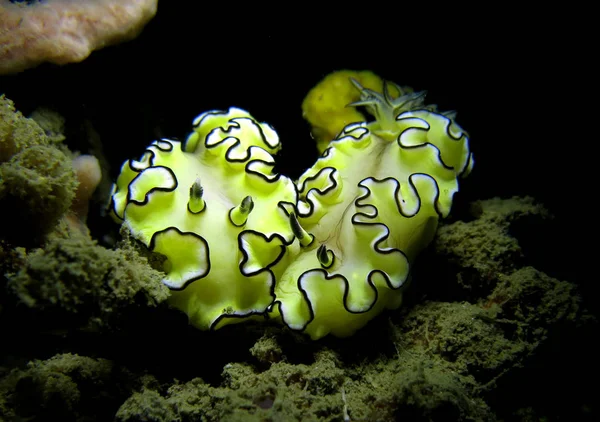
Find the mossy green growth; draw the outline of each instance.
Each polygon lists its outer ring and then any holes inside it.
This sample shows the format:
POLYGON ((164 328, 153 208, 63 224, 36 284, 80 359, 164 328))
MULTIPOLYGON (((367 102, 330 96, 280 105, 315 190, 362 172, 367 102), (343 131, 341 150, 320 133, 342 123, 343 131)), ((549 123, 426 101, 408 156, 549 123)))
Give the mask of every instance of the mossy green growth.
POLYGON ((52 146, 34 146, 18 152, 7 162, 0 164, 0 199, 4 213, 5 228, 2 236, 10 239, 13 243, 23 245, 30 244, 31 239, 47 233, 53 229, 59 220, 69 209, 75 194, 78 183, 70 161, 62 152, 52 146))
POLYGON ((38 242, 55 227, 59 220, 71 206, 78 183, 69 157, 49 141, 44 132, 34 120, 25 118, 20 112, 15 111, 14 104, 3 96, 0 96, 0 203, 3 210, 4 225, 1 236, 16 245, 30 245, 38 242))
POLYGON ((25 369, 16 369, 0 380, 0 419, 8 421, 25 420, 92 420, 87 416, 87 412, 94 412, 99 419, 110 419, 115 412, 113 400, 126 392, 127 382, 114 382, 119 377, 125 378, 126 373, 118 368, 111 362, 105 359, 97 359, 67 353, 56 355, 47 360, 30 361, 25 369))
POLYGON ((30 147, 41 145, 49 145, 49 140, 45 134, 43 129, 32 119, 28 119, 15 109, 14 103, 4 95, 0 95, 0 163, 6 161, 16 153, 30 147))
POLYGON ((54 235, 50 236, 44 247, 27 250, 23 248, 18 249, 20 264, 18 271, 8 274, 8 289, 22 303, 43 313, 48 311, 49 315, 77 314, 78 318, 74 321, 78 327, 92 329, 106 328, 118 323, 122 310, 139 302, 142 297, 148 306, 155 306, 165 300, 169 295, 167 287, 160 282, 161 274, 150 267, 145 259, 138 254, 135 249, 126 243, 120 248, 110 250, 98 245, 93 240, 77 231, 71 231, 64 237, 54 235))

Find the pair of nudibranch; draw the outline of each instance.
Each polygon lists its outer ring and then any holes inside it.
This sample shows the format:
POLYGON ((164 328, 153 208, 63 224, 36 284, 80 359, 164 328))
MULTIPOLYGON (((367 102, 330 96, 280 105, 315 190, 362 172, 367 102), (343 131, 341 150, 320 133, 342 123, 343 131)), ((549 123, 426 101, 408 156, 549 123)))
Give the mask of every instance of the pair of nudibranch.
POLYGON ((413 259, 433 238, 438 220, 449 213, 454 193, 458 191, 458 179, 467 175, 474 166, 467 135, 455 122, 453 113, 439 113, 434 106, 424 106, 424 95, 395 85, 368 87, 373 79, 363 72, 339 72, 325 79, 304 101, 305 116, 313 125, 313 134, 325 134, 323 126, 345 124, 336 137, 328 143, 319 159, 295 182, 283 175, 273 173, 274 156, 281 147, 277 134, 270 125, 256 121, 248 112, 237 108, 205 112, 194 120, 193 131, 183 143, 165 138, 152 143, 139 160, 126 161, 114 187, 110 205, 114 216, 125 224, 134 237, 155 252, 166 256, 163 281, 172 291, 169 303, 187 313, 193 325, 205 330, 251 318, 273 318, 316 339, 330 333, 339 336, 350 335, 384 309, 398 308, 413 259), (331 107, 328 98, 342 101, 351 88, 355 106, 364 106, 375 119, 367 124, 362 117, 346 123, 347 108, 331 107))

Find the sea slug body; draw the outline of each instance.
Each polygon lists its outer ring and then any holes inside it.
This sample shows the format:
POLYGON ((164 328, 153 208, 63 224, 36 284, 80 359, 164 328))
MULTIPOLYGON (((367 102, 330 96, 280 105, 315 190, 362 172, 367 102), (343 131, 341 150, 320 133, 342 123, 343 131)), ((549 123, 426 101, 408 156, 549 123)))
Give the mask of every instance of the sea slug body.
POLYGON ((164 283, 173 290, 169 303, 188 314, 192 324, 201 329, 212 329, 256 315, 264 315, 274 300, 274 290, 277 277, 287 265, 292 250, 298 247, 289 223, 289 215, 298 200, 293 182, 285 176, 273 174, 274 155, 281 147, 277 134, 269 125, 258 122, 242 109, 231 108, 226 112, 212 111, 201 114, 194 122, 194 129, 185 142, 164 139, 153 142, 139 160, 130 160, 123 165, 112 195, 111 210, 117 221, 122 221, 135 238, 152 250, 166 257, 164 283))
POLYGON ((424 106, 424 93, 407 93, 397 86, 400 96, 392 98, 386 85, 383 94, 365 88, 353 79, 361 99, 353 105, 366 107, 376 120, 348 125, 329 146, 315 164, 299 178, 298 226, 312 242, 303 245, 303 251, 285 271, 275 289, 276 300, 275 309, 284 323, 292 329, 304 331, 316 340, 330 333, 339 336, 351 335, 384 309, 397 308, 402 302, 402 287, 406 284, 414 258, 433 238, 439 219, 448 215, 454 194, 458 189, 458 178, 468 175, 474 163, 469 147, 468 136, 455 122, 453 113, 438 113, 433 106, 424 106))
MULTIPOLYGON (((346 125, 330 143, 325 136, 320 141, 325 150, 313 166, 307 169, 295 183, 284 175, 274 173, 275 155, 282 147, 277 134, 270 125, 256 121, 247 111, 233 107, 226 111, 209 111, 198 116, 185 142, 167 139, 155 140, 138 160, 125 161, 112 191, 110 212, 134 237, 152 251, 164 256, 164 282, 171 290, 170 304, 186 313, 193 325, 201 329, 214 329, 248 319, 271 318, 316 340, 329 334, 340 337, 352 335, 382 311, 399 307, 417 255, 432 241, 440 218, 448 216, 460 179, 470 173, 474 164, 467 133, 455 122, 455 112, 438 112, 436 106, 424 104, 425 93, 382 82, 382 89, 368 89, 352 77, 346 80, 357 92, 349 95, 347 87, 340 86, 340 77, 328 77, 302 104, 309 118, 331 133, 352 113, 336 111, 338 101, 330 98, 324 103, 319 93, 343 92, 346 96, 358 99, 349 106, 364 107, 374 119, 368 122, 362 120, 346 125), (338 119, 329 123, 319 114, 322 110, 338 119)), ((374 85, 380 81, 375 74, 358 73, 374 85)))

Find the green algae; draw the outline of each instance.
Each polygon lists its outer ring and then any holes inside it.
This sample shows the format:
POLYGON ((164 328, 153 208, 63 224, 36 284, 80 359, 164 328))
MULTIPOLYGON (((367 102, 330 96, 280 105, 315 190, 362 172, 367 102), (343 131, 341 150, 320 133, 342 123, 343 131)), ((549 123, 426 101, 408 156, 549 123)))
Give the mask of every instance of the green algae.
POLYGON ((31 239, 35 239, 50 232, 70 207, 78 183, 70 162, 65 155, 55 148, 46 146, 33 146, 14 155, 8 162, 0 164, 0 199, 8 214, 3 218, 9 218, 12 223, 2 235, 12 242, 23 245, 31 243, 31 239))
POLYGON ((161 275, 150 267, 145 259, 138 254, 134 247, 125 246, 114 251, 104 248, 88 237, 75 231, 70 233, 69 237, 52 236, 43 247, 30 250, 20 249, 18 253, 22 264, 17 272, 7 274, 8 281, 7 288, 20 303, 39 312, 50 310, 64 314, 78 314, 77 326, 97 329, 110 327, 119 317, 119 312, 130 306, 139 306, 140 298, 143 306, 155 306, 168 298, 168 289, 160 282, 161 275))
POLYGON ((39 243, 55 226, 69 208, 75 196, 75 190, 78 183, 69 157, 56 146, 56 142, 49 139, 42 128, 33 119, 27 119, 14 109, 14 104, 4 96, 0 96, 0 202, 2 203, 3 217, 12 223, 3 228, 1 237, 19 245, 28 245, 39 243))
POLYGON ((105 359, 95 359, 67 353, 57 355, 45 361, 36 360, 29 362, 24 370, 15 369, 0 380, 0 415, 6 420, 41 420, 84 421, 93 420, 97 417, 110 418, 114 412, 112 408, 114 400, 124 395, 128 389, 125 386, 131 375, 121 371, 111 362, 105 359), (115 380, 121 380, 124 384, 120 384, 115 380))
POLYGON ((293 364, 281 361, 260 372, 247 363, 234 363, 224 366, 222 386, 214 387, 197 378, 182 384, 176 383, 161 394, 155 390, 145 388, 133 394, 117 412, 117 421, 139 420, 139 415, 162 415, 153 420, 194 421, 198 420, 217 421, 289 421, 394 420, 400 414, 426 415, 433 419, 445 415, 457 420, 492 420, 493 416, 483 401, 472 396, 475 384, 471 379, 458 375, 445 366, 440 367, 424 354, 405 351, 392 359, 380 359, 359 365, 344 365, 337 354, 324 347, 315 357, 313 364, 293 364))
POLYGON ((69 209, 78 185, 66 147, 62 145, 65 120, 46 109, 34 114, 42 126, 18 112, 10 100, 1 95, 0 103, 0 196, 5 224, 2 229, 0 254, 6 281, 5 286, 7 295, 2 296, 2 302, 25 306, 43 315, 78 314, 77 324, 81 328, 106 328, 117 318, 121 309, 134 305, 155 306, 168 297, 168 289, 160 282, 161 275, 150 267, 130 243, 124 242, 121 248, 111 250, 101 246, 87 234, 74 229, 63 218, 69 209))
POLYGON ((46 108, 38 108, 31 113, 30 118, 34 120, 44 132, 50 144, 55 145, 68 151, 62 142, 66 139, 65 132, 65 120, 61 115, 50 109, 46 108))
POLYGON ((540 220, 548 220, 550 216, 545 208, 531 197, 515 198, 505 199, 495 198, 473 202, 470 208, 472 219, 468 221, 458 221, 440 226, 433 245, 436 253, 436 261, 444 268, 446 273, 454 275, 457 286, 473 299, 490 293, 497 282, 499 274, 507 274, 524 265, 523 253, 518 239, 510 233, 512 225, 522 219, 534 216, 540 220))
POLYGON ((423 349, 423 352, 429 354, 437 360, 442 360, 450 366, 455 373, 475 376, 476 380, 485 383, 499 374, 505 369, 511 367, 530 350, 527 343, 506 337, 503 328, 495 323, 494 317, 477 305, 466 303, 446 303, 429 302, 416 306, 407 316, 399 328, 404 342, 423 349))
POLYGON ((521 338, 527 338, 534 342, 538 343, 544 340, 552 326, 562 322, 574 323, 588 317, 581 305, 581 299, 575 285, 569 282, 557 280, 534 268, 528 266, 502 277, 500 281, 492 293, 481 305, 487 308, 497 309, 503 322, 515 324, 515 335, 521 338))
POLYGON ((14 103, 3 95, 0 95, 0 162, 6 162, 16 153, 34 146, 48 146, 50 142, 44 131, 34 120, 25 118, 20 112, 15 109, 14 103))

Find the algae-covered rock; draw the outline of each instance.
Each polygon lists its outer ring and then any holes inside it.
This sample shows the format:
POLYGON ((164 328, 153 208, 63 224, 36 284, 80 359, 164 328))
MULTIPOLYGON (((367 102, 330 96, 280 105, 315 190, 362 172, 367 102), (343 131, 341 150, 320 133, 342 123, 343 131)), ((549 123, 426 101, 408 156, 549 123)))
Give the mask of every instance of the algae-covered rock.
POLYGON ((145 388, 140 392, 136 392, 130 397, 126 401, 118 410, 116 414, 115 420, 123 422, 150 421, 172 421, 174 422, 182 420, 177 415, 175 410, 170 404, 167 399, 161 396, 157 391, 145 388))
POLYGON ((218 386, 212 386, 198 377, 182 384, 177 382, 165 390, 160 388, 144 388, 127 399, 117 413, 117 421, 151 420, 162 421, 344 421, 357 420, 392 421, 402 415, 411 420, 417 420, 424 415, 431 420, 495 420, 489 408, 475 393, 477 384, 469 377, 455 374, 448 364, 436 362, 424 353, 406 350, 391 359, 384 357, 354 365, 342 363, 338 354, 326 347, 316 354, 312 363, 302 364, 279 362, 262 371, 244 363, 228 363, 223 370, 223 382, 218 386), (151 414, 153 418, 143 419, 151 414))
POLYGON ((574 324, 581 318, 584 311, 581 307, 581 298, 574 284, 556 279, 532 267, 524 267, 506 276, 502 276, 500 281, 492 293, 483 302, 484 307, 496 310, 503 321, 513 321, 517 335, 537 344, 544 340, 552 326, 561 323, 569 323, 574 324))
MULTIPOLYGON (((72 206, 79 186, 92 190, 96 183, 89 183, 74 171, 72 155, 63 144, 64 118, 46 109, 34 114, 44 128, 35 121, 24 117, 6 97, 0 95, 0 204, 3 216, 0 234, 0 269, 6 280, 0 300, 7 319, 28 315, 26 319, 54 329, 77 328, 110 328, 123 310, 129 307, 154 306, 167 298, 168 290, 161 282, 161 275, 150 267, 131 245, 124 241, 122 248, 114 250, 104 248, 91 239, 85 223, 85 215, 78 216, 72 206), (75 313, 78 317, 74 319, 64 318, 75 313)), ((79 207, 87 209, 89 194, 84 198, 78 198, 79 207)))
POLYGON ((56 420, 67 421, 110 420, 115 413, 114 403, 128 391, 125 383, 114 382, 118 380, 127 381, 127 373, 115 368, 112 362, 104 359, 95 359, 67 353, 57 355, 47 360, 36 360, 29 363, 25 369, 15 369, 0 381, 0 420, 56 420))
MULTIPOLYGON (((524 358, 532 348, 525 340, 506 335, 503 325, 490 316, 495 314, 487 312, 480 306, 467 303, 448 303, 428 302, 419 305, 409 312, 401 327, 405 343, 421 347, 437 359, 446 361, 456 372, 464 375, 473 374, 478 381, 485 383, 524 358)), ((514 321, 511 326, 518 323, 514 321)))
POLYGON ((15 111, 13 102, 0 95, 0 203, 3 210, 1 237, 17 245, 28 245, 37 243, 56 226, 59 220, 71 206, 78 183, 69 157, 47 138, 43 130, 34 120, 23 117, 20 112, 15 111))
POLYGON ((65 118, 53 110, 42 107, 33 111, 30 116, 43 130, 49 142, 60 147, 62 146, 62 142, 66 139, 65 132, 65 118))
POLYGON ((18 152, 7 162, 0 164, 0 199, 3 210, 3 225, 2 236, 19 245, 30 244, 32 239, 48 232, 53 229, 60 219, 70 207, 75 194, 77 182, 70 160, 58 149, 48 146, 34 146, 18 152))
POLYGON ((117 421, 145 420, 136 416, 151 414, 157 416, 156 421, 262 421, 275 420, 290 421, 311 420, 334 421, 342 420, 344 412, 344 402, 342 397, 341 388, 344 378, 344 371, 339 367, 340 363, 330 350, 319 353, 313 365, 281 363, 275 364, 263 372, 257 372, 252 366, 242 363, 232 363, 225 366, 223 373, 223 385, 214 388, 197 377, 184 384, 175 383, 163 394, 147 389, 132 395, 117 412, 117 421))
POLYGON ((473 202, 470 206, 472 219, 468 221, 458 221, 440 226, 433 244, 436 254, 436 258, 445 273, 454 275, 457 285, 469 294, 469 300, 489 294, 498 280, 499 274, 511 272, 523 265, 523 252, 518 240, 510 232, 511 227, 515 222, 527 217, 535 216, 541 220, 548 219, 549 215, 545 208, 531 197, 515 198, 506 199, 495 198, 473 202))
POLYGON ((120 313, 123 309, 133 305, 154 306, 168 298, 168 289, 161 282, 161 274, 148 266, 146 259, 139 256, 135 249, 127 246, 114 250, 110 250, 98 245, 94 240, 74 230, 69 237, 52 236, 43 248, 37 248, 30 251, 20 250, 22 265, 18 271, 8 274, 8 289, 17 297, 19 302, 26 305, 42 315, 46 312, 78 315, 76 322, 79 327, 106 327, 118 319, 120 313))
POLYGON ((14 103, 3 95, 0 95, 0 163, 7 161, 17 152, 35 146, 45 146, 50 143, 43 130, 34 120, 25 118, 20 112, 15 109, 14 103))
POLYGON ((250 349, 250 353, 260 362, 264 364, 279 362, 282 360, 283 351, 281 347, 278 343, 275 335, 264 334, 261 338, 257 340, 253 347, 250 349))

